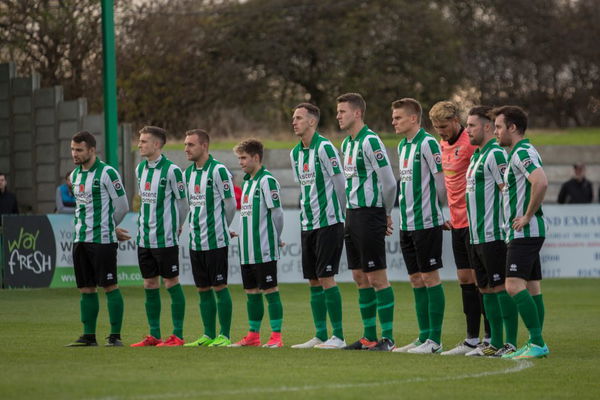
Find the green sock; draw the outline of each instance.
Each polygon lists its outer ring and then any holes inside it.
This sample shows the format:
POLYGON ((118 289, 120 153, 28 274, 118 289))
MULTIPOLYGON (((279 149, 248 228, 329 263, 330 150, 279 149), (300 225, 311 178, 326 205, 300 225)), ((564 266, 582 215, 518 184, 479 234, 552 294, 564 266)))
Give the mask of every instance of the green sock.
POLYGON ((118 288, 114 290, 106 293, 108 311, 111 328, 111 334, 121 334, 124 310, 124 303, 122 295, 120 290, 118 288))
POLYGON ((81 293, 80 300, 80 313, 81 321, 83 324, 83 334, 90 334, 95 335, 96 331, 96 327, 97 319, 99 311, 99 300, 98 293, 96 292, 94 293, 81 293))
POLYGON ((442 284, 440 284, 435 286, 427 288, 428 300, 428 310, 430 331, 429 338, 438 344, 441 344, 441 335, 443 319, 445 307, 445 298, 442 284))
POLYGON ((209 337, 213 339, 216 337, 216 322, 217 306, 214 293, 212 289, 207 290, 209 291, 199 291, 200 299, 200 312, 202 319, 204 330, 204 334, 209 337))
POLYGON ((282 323, 283 317, 283 309, 281 301, 279 291, 270 293, 265 296, 267 300, 268 304, 268 309, 270 324, 272 332, 281 332, 282 323))
POLYGON ((363 337, 367 338, 370 341, 377 341, 376 322, 376 315, 377 311, 376 304, 377 304, 375 290, 372 288, 363 288, 359 290, 359 304, 361 316, 363 323, 363 337))
POLYGON ((178 338, 183 339, 183 325, 185 313, 185 297, 181 286, 179 283, 167 289, 171 297, 171 307, 173 326, 173 335, 177 336, 178 338))
POLYGON ((518 320, 518 310, 515 302, 512 297, 509 296, 505 289, 497 294, 497 298, 500 306, 506 337, 505 342, 513 345, 517 348, 518 320))
POLYGON ((520 315, 529 331, 530 337, 530 342, 541 347, 545 345, 544 341, 542 337, 540 324, 537 307, 528 290, 525 289, 513 296, 520 315))
POLYGON ((215 292, 216 294, 218 315, 220 327, 220 334, 230 338, 230 331, 232 316, 232 300, 228 286, 223 289, 215 292))
POLYGON ((259 332, 261 323, 264 315, 264 306, 261 292, 256 294, 247 294, 247 310, 249 322, 249 332, 259 332))
POLYGON ((422 343, 426 341, 429 336, 429 324, 428 305, 429 301, 426 287, 419 288, 413 288, 413 292, 415 300, 415 306, 417 319, 419 330, 419 336, 418 340, 422 343))
POLYGON ((533 296, 532 297, 537 307, 538 312, 538 316, 540 324, 540 328, 543 329, 544 322, 545 316, 545 309, 542 295, 540 292, 540 294, 533 296))
POLYGON ((343 340, 344 336, 342 322, 342 300, 340 291, 338 286, 334 286, 324 290, 326 302, 327 309, 333 330, 333 335, 343 340))
POLYGON ((326 317, 327 319, 327 310, 326 301, 323 288, 320 286, 310 286, 310 302, 313 318, 314 323, 316 330, 315 336, 323 341, 328 340, 326 317))
POLYGON ((491 345, 498 349, 504 345, 503 337, 503 326, 502 315, 499 302, 498 301, 498 297, 496 293, 483 293, 483 302, 486 315, 489 322, 491 334, 491 345))
POLYGON ((377 310, 382 331, 381 336, 389 339, 394 343, 393 332, 394 302, 394 293, 392 287, 390 286, 382 290, 376 291, 377 303, 377 310))
POLYGON ((147 317, 148 322, 150 329, 150 335, 158 339, 162 338, 161 337, 160 323, 161 305, 161 300, 160 293, 159 289, 145 289, 145 298, 146 296, 145 306, 147 317))

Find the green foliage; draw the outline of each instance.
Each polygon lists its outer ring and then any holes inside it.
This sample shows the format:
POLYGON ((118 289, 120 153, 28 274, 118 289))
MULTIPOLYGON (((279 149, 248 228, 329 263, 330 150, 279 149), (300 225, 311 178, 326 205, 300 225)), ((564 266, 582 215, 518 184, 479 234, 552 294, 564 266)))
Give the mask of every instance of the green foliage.
MULTIPOLYGON (((308 287, 304 284, 281 284, 281 294, 284 307, 283 337, 286 347, 281 349, 181 348, 63 348, 80 333, 78 293, 75 289, 0 290, 1 339, 4 344, 0 358, 2 398, 6 400, 39 398, 50 399, 80 398, 93 399, 254 398, 278 397, 289 399, 324 398, 420 398, 463 399, 479 392, 492 399, 573 398, 594 399, 600 390, 600 384, 595 376, 600 348, 596 337, 600 327, 600 281, 596 279, 553 279, 542 282, 547 313, 543 333, 552 353, 548 359, 535 360, 530 367, 514 373, 506 372, 519 364, 505 360, 361 352, 303 350, 290 349, 289 345, 307 340, 314 334, 310 313, 308 287)), ((393 283, 396 299, 395 336, 399 345, 414 340, 417 330, 411 289, 407 283, 393 283)), ((125 307, 124 342, 129 344, 147 334, 143 288, 124 288, 125 307)), ((464 323, 459 286, 456 282, 445 282, 447 301, 443 335, 444 344, 447 349, 464 339, 464 323)), ((344 307, 344 327, 348 342, 357 338, 362 332, 354 284, 341 284, 344 307)), ((198 309, 198 296, 194 287, 186 286, 185 291, 187 302, 184 336, 190 341, 202 333, 198 309)), ((240 285, 232 285, 233 309, 232 339, 238 340, 247 329, 244 293, 240 285)), ((170 332, 171 326, 168 294, 163 290, 162 328, 165 336, 170 332)), ((104 294, 100 295, 101 308, 98 329, 100 339, 108 330, 104 294)), ((263 342, 267 338, 269 330, 266 319, 263 323, 263 342)), ((526 330, 521 322, 519 341, 524 342, 526 330)))

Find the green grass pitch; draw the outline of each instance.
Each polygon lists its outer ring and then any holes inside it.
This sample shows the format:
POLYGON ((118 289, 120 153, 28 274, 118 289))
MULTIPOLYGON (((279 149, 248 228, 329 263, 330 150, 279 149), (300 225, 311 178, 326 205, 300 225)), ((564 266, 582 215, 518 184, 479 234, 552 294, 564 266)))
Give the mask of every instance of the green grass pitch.
MULTIPOLYGON (((309 339, 313 334, 307 287, 303 284, 283 284, 280 289, 284 306, 284 349, 244 348, 74 348, 62 347, 81 333, 76 289, 0 290, 0 399, 127 399, 150 400, 175 399, 256 399, 269 398, 292 399, 325 398, 370 399, 426 398, 455 399, 483 398, 488 399, 597 398, 600 394, 600 340, 600 280, 555 279, 544 281, 543 288, 546 307, 545 338, 552 352, 547 359, 517 362, 505 360, 406 354, 292 349, 288 346, 309 339)), ((394 283, 396 306, 394 327, 397 344, 405 344, 416 337, 416 324, 411 290, 407 283, 394 283)), ((445 284, 446 302, 443 337, 446 350, 464 338, 464 324, 458 283, 449 281, 445 284)), ((147 332, 142 288, 124 288, 125 316, 123 339, 128 344, 138 340, 147 332)), ((342 284, 346 341, 357 340, 361 332, 356 290, 352 284, 342 284)), ((201 331, 198 308, 198 297, 193 287, 185 287, 187 303, 184 335, 187 340, 194 340, 201 331)), ((244 293, 239 285, 231 287, 234 302, 233 341, 242 337, 247 328, 244 293)), ((171 331, 169 299, 163 290, 162 330, 165 338, 171 331)), ((108 326, 105 298, 102 294, 98 331, 99 340, 107 333, 108 326)), ((263 322, 263 342, 267 339, 269 331, 267 313, 263 322)), ((519 329, 520 342, 525 341, 526 331, 521 322, 519 329)))

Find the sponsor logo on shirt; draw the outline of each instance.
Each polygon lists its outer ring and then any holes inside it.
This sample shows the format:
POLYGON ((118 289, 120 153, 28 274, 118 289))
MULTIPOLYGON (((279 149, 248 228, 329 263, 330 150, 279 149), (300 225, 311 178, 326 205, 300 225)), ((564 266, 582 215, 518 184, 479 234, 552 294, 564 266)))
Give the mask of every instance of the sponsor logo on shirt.
POLYGON ((399 172, 400 176, 399 180, 401 181, 399 182, 410 182, 412 181, 413 173, 413 169, 411 168, 409 169, 401 169, 399 172))
POLYGON ((189 196, 189 202, 191 207, 201 207, 205 206, 206 202, 206 194, 204 193, 194 193, 189 196))
POLYGON ((250 204, 242 204, 240 211, 241 218, 242 217, 250 217, 252 214, 252 205, 250 204))

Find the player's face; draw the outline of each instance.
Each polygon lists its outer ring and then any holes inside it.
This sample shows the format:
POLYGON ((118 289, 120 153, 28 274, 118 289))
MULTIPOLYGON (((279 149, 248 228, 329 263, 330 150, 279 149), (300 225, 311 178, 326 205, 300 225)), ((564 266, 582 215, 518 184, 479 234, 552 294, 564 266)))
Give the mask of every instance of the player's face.
POLYGON ((315 118, 311 116, 305 108, 299 108, 294 111, 292 119, 292 125, 294 132, 298 137, 302 137, 307 134, 308 134, 314 130, 315 122, 315 118))
POLYGON ((342 102, 337 104, 337 113, 336 118, 338 122, 339 126, 341 130, 346 130, 352 127, 356 122, 360 120, 360 109, 354 109, 350 103, 346 102, 342 102))
POLYGON ((401 135, 405 135, 409 133, 414 129, 414 125, 416 122, 416 115, 408 113, 405 108, 396 108, 392 110, 392 124, 395 130, 395 133, 401 135))
POLYGON ((442 140, 447 141, 453 139, 459 133, 460 129, 460 124, 457 118, 452 118, 454 119, 440 121, 436 120, 432 120, 432 123, 435 130, 442 139, 442 140))
POLYGON ((482 119, 475 115, 471 115, 467 117, 466 129, 471 144, 477 146, 482 146, 484 139, 484 126, 486 125, 482 119))
POLYGON ((237 153, 239 164, 243 171, 247 174, 253 175, 256 171, 257 172, 260 166, 260 160, 258 154, 252 156, 246 152, 237 153))
POLYGON ((95 153, 95 148, 89 148, 86 142, 77 143, 71 140, 71 153, 73 161, 75 165, 85 165, 91 160, 95 153))
POLYGON ((187 159, 194 162, 198 161, 204 157, 208 151, 208 147, 207 143, 202 143, 196 134, 186 136, 184 143, 184 149, 187 159))
POLYGON ((506 124, 505 117, 502 113, 495 118, 494 126, 495 128, 494 133, 498 140, 499 145, 504 147, 512 145, 512 139, 509 128, 506 124))
POLYGON ((156 138, 152 135, 148 133, 142 133, 139 138, 138 147, 140 151, 140 155, 143 157, 154 158, 160 150, 161 145, 160 140, 156 138))

